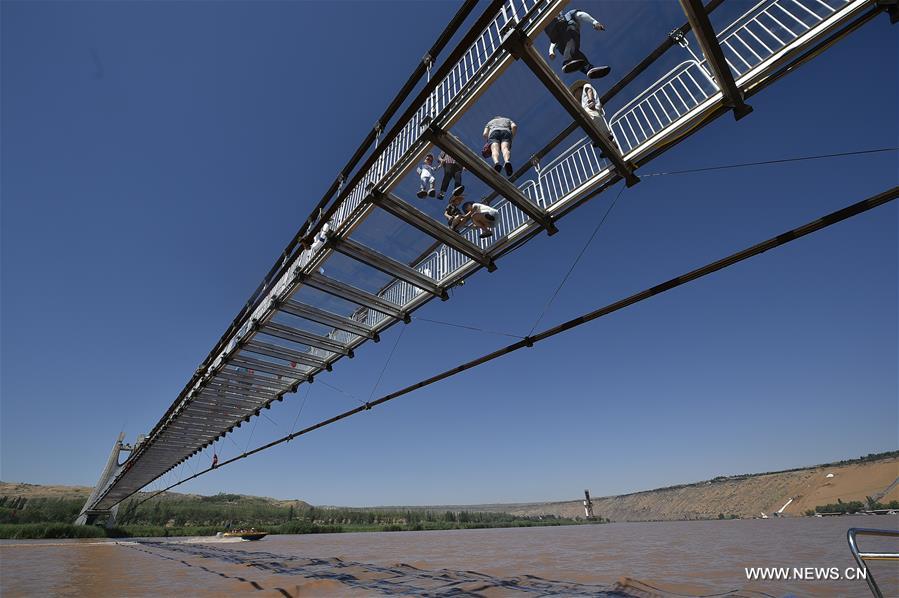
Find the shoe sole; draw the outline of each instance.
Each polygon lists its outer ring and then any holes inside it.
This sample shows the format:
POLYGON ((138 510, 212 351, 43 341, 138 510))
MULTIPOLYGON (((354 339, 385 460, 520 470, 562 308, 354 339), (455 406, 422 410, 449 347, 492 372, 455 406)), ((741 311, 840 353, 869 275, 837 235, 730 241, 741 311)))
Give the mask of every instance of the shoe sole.
POLYGON ((564 73, 569 74, 578 70, 583 66, 584 62, 583 60, 575 60, 568 62, 563 65, 562 70, 564 73))

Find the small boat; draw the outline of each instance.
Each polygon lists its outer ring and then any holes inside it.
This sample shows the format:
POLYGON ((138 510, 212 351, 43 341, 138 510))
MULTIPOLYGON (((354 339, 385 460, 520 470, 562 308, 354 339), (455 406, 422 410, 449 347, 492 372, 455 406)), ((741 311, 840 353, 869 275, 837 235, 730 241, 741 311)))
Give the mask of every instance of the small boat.
POLYGON ((260 540, 266 536, 268 532, 258 531, 253 528, 247 530, 243 529, 239 530, 232 530, 221 534, 221 537, 230 538, 238 537, 244 540, 253 541, 260 540))

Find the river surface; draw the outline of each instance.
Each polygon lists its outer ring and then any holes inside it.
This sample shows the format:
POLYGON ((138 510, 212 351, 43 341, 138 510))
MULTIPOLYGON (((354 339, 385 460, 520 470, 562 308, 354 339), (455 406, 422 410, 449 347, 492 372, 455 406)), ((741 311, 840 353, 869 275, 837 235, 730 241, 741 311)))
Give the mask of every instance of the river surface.
MULTIPOLYGON (((848 579, 753 581, 747 579, 744 567, 838 567, 840 574, 854 565, 845 539, 848 527, 897 528, 896 516, 858 516, 852 517, 639 523, 536 528, 270 536, 258 542, 211 538, 5 541, 0 544, 0 596, 217 596, 247 594, 258 596, 361 596, 384 595, 433 596, 677 596, 681 595, 778 596, 870 596, 865 582, 848 579)), ((886 596, 899 596, 899 563, 874 563, 871 569, 886 596)), ((862 550, 899 549, 892 538, 860 538, 862 550)))

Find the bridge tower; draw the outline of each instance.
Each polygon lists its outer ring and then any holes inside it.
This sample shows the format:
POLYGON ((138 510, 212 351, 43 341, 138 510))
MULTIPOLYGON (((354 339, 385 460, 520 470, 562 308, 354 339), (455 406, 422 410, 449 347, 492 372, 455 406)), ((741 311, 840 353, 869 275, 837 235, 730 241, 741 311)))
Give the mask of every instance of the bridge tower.
POLYGON ((583 503, 585 511, 585 517, 588 519, 594 519, 593 507, 593 503, 590 497, 589 490, 585 490, 585 499, 583 503))
MULTIPOLYGON (((86 525, 93 524, 99 519, 106 517, 106 528, 115 527, 118 504, 107 510, 96 510, 88 508, 95 503, 98 497, 112 479, 116 477, 123 467, 124 463, 119 463, 119 457, 122 452, 131 452, 134 447, 123 442, 125 435, 123 431, 119 436, 113 447, 106 464, 94 489, 85 503, 75 522, 76 525, 86 525)), ((140 443, 140 437, 135 445, 140 443)))

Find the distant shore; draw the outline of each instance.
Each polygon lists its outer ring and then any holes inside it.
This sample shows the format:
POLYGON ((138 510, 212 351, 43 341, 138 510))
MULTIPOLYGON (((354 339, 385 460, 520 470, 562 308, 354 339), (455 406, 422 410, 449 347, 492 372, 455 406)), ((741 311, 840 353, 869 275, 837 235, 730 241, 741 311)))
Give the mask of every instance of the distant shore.
POLYGON ((735 519, 843 514, 876 511, 886 513, 899 507, 899 450, 831 463, 777 472, 723 476, 704 481, 621 495, 592 498, 595 520, 585 520, 582 500, 531 503, 464 505, 375 507, 362 508, 315 506, 300 500, 283 500, 234 494, 200 495, 166 493, 142 503, 149 495, 141 492, 120 504, 116 527, 109 531, 99 527, 71 525, 92 489, 85 487, 45 486, 21 483, 0 482, 0 538, 157 537, 210 535, 233 528, 253 527, 277 534, 447 530, 456 529, 575 525, 607 522, 735 519))
MULTIPOLYGON (((219 532, 228 531, 220 526, 203 526, 167 527, 138 525, 110 528, 94 525, 75 525, 70 523, 53 522, 45 523, 0 524, 0 539, 14 540, 35 539, 121 538, 202 537, 213 537, 219 532)), ((384 525, 324 525, 290 522, 285 524, 270 526, 261 525, 257 528, 271 535, 299 534, 424 531, 440 531, 458 529, 474 529, 587 525, 604 523, 597 520, 545 519, 514 519, 506 522, 486 523, 425 524, 405 525, 396 524, 384 525)))

